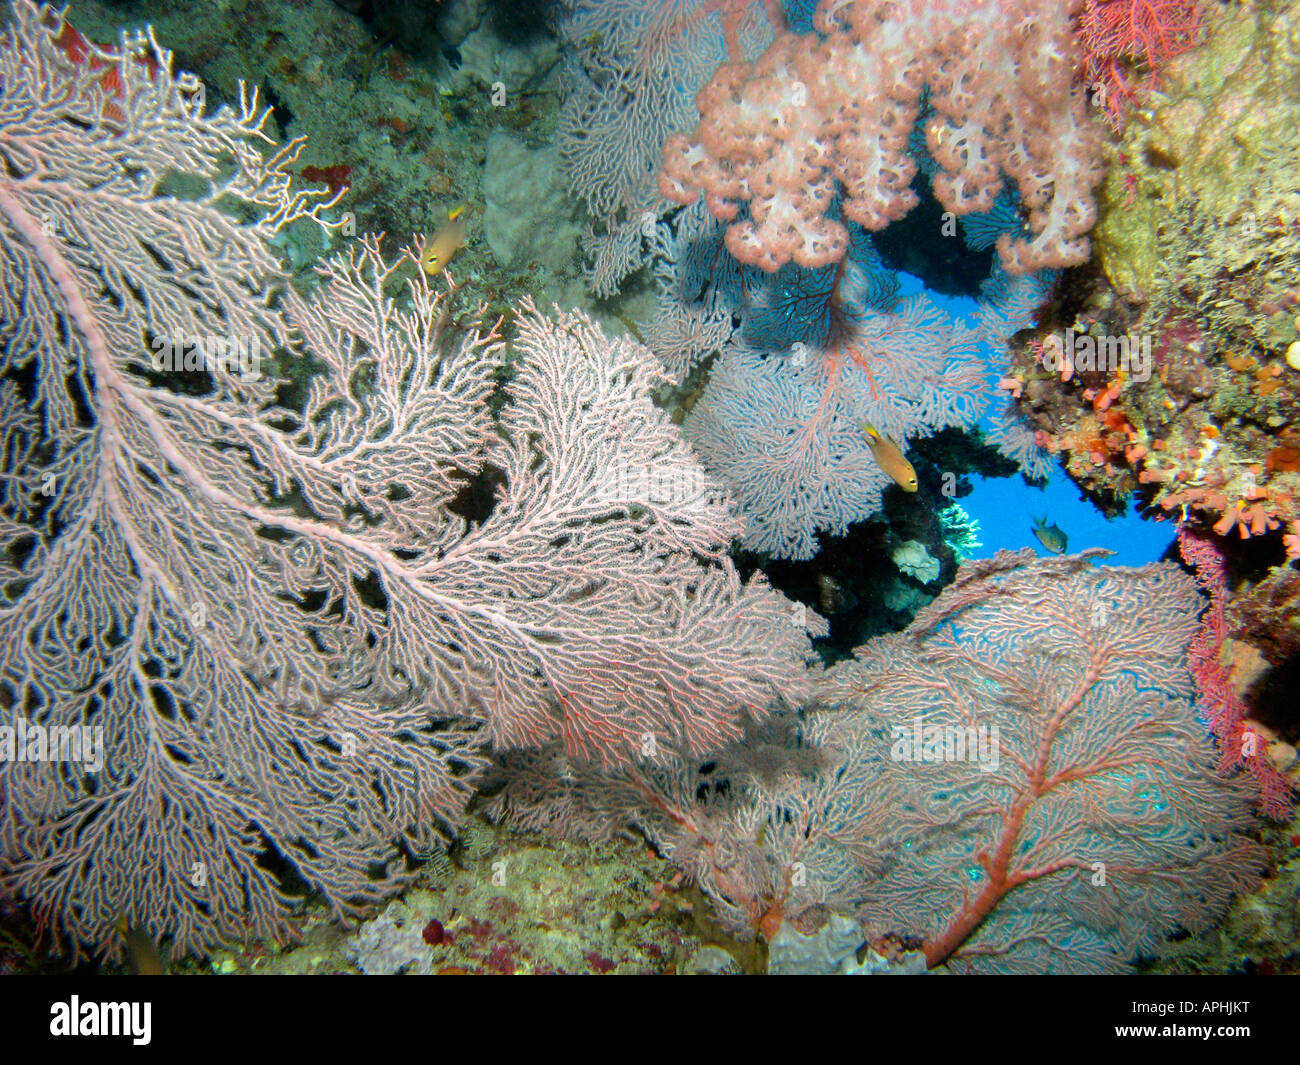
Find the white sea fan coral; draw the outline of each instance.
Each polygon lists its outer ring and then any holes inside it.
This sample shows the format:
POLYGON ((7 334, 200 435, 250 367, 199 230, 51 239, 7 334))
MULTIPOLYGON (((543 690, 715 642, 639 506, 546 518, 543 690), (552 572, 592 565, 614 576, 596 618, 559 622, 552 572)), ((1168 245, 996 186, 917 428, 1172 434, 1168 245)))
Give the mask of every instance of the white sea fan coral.
POLYGON ((181 952, 248 934, 290 936, 292 902, 272 868, 287 865, 344 915, 402 885, 396 847, 425 852, 452 829, 483 765, 483 749, 557 741, 610 763, 632 762, 661 745, 701 753, 783 700, 801 698, 806 637, 785 600, 760 581, 743 584, 725 556, 736 529, 723 496, 648 396, 664 372, 649 351, 627 340, 611 342, 581 313, 545 317, 525 303, 515 325, 516 371, 499 419, 490 410, 506 342, 418 269, 421 241, 390 262, 370 237, 323 265, 318 288, 305 298, 288 286, 265 245, 283 223, 314 211, 315 201, 289 189, 292 146, 263 155, 256 101, 205 115, 197 80, 176 74, 150 36, 126 38, 91 69, 60 48, 61 15, 20 0, 0 49, 0 351, 0 412, 6 413, 0 476, 0 743, 24 737, 0 768, 0 875, 56 937, 114 953, 120 916, 181 952), (500 483, 490 510, 464 517, 468 487, 493 472, 500 483))

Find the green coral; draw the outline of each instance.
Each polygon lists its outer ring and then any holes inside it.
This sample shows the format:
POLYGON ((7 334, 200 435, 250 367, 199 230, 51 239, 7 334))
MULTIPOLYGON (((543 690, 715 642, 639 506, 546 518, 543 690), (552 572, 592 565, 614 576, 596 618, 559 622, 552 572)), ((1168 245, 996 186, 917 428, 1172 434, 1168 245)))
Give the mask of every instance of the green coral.
POLYGON ((983 546, 978 537, 980 530, 979 522, 955 501, 942 508, 938 515, 944 540, 951 549, 958 562, 963 562, 973 557, 975 551, 983 546))
POLYGON ((1300 153, 1300 3, 1259 0, 1218 8, 1207 16, 1208 38, 1202 47, 1169 62, 1145 109, 1134 116, 1113 152, 1112 166, 1101 195, 1101 219, 1095 231, 1097 255, 1115 288, 1148 303, 1148 322, 1174 316, 1200 318, 1212 332, 1245 335, 1261 347, 1274 348, 1295 332, 1282 306, 1270 315, 1266 309, 1300 282, 1295 263, 1300 259, 1300 197, 1295 172, 1300 153))

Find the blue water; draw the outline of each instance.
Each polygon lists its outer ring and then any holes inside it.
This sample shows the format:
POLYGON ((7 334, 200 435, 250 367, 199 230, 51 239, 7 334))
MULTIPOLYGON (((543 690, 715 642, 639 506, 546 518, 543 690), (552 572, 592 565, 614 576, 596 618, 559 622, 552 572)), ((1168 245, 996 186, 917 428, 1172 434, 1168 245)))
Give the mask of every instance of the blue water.
MULTIPOLYGON (((1104 547, 1116 553, 1104 561, 1108 564, 1137 566, 1161 559, 1175 537, 1174 523, 1143 519, 1131 509, 1124 515, 1110 520, 1088 500, 1059 466, 1043 488, 1028 484, 1020 474, 1010 478, 986 478, 971 474, 974 493, 957 501, 980 524, 979 547, 972 557, 986 557, 1001 549, 1035 548, 1042 556, 1051 555, 1032 534, 1033 519, 1046 516, 1048 525, 1057 524, 1068 537, 1067 551, 1073 553, 1091 547, 1104 547)), ((948 296, 929 290, 928 296, 951 313, 974 321, 976 303, 971 298, 948 296)), ((900 291, 904 295, 923 290, 923 282, 907 273, 900 273, 900 291)), ((990 369, 998 369, 1006 361, 1005 353, 988 350, 990 369)), ((997 409, 995 404, 983 422, 986 429, 992 427, 988 417, 997 409)))
POLYGON ((1051 476, 1045 488, 1028 485, 1019 474, 1012 478, 970 477, 975 491, 957 501, 980 525, 979 541, 983 545, 973 553, 975 557, 987 557, 997 550, 1033 547, 1043 556, 1050 554, 1032 533, 1033 519, 1047 515, 1049 525, 1056 523, 1067 535, 1070 554, 1091 547, 1103 547, 1115 552, 1105 563, 1137 566, 1160 559, 1174 538, 1174 523, 1143 519, 1132 512, 1110 520, 1087 500, 1062 470, 1051 476))

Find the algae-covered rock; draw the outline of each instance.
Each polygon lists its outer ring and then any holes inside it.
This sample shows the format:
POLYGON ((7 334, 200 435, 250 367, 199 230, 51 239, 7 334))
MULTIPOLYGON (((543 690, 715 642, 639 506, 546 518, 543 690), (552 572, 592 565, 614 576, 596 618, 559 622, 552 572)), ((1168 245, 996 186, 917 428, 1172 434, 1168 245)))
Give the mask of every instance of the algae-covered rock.
POLYGON ((1113 152, 1112 166, 1101 195, 1101 219, 1095 231, 1097 254, 1114 287, 1161 309, 1183 303, 1208 304, 1237 327, 1247 323, 1262 340, 1273 328, 1267 308, 1297 283, 1293 269, 1300 246, 1300 196, 1295 173, 1300 154, 1300 2, 1249 2, 1215 9, 1206 16, 1207 38, 1203 46, 1168 62, 1146 108, 1134 116, 1113 152), (1223 278, 1244 276, 1245 280, 1223 291, 1223 278))

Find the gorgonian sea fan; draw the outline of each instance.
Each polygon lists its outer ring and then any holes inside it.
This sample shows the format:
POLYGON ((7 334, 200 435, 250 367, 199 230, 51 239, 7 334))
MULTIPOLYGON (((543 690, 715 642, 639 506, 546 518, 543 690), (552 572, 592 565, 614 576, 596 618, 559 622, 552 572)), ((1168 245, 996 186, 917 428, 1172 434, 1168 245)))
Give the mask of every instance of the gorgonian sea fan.
POLYGON ((560 741, 615 765, 657 745, 701 752, 801 691, 806 637, 782 598, 759 580, 743 584, 725 556, 736 527, 724 498, 648 394, 663 374, 652 354, 629 340, 611 342, 581 313, 548 318, 525 303, 517 321, 518 368, 499 419, 490 409, 505 344, 417 269, 422 241, 390 261, 369 237, 322 265, 316 290, 304 297, 288 285, 267 245, 284 224, 318 213, 323 201, 289 186, 295 145, 268 148, 255 98, 206 114, 197 80, 177 74, 149 34, 128 36, 89 65, 60 47, 61 16, 20 0, 0 48, 0 227, 3 450, 0 725, 32 735, 86 729, 102 738, 102 762, 21 759, 0 764, 0 875, 57 937, 115 953, 119 917, 183 952, 250 934, 290 936, 293 902, 265 857, 274 854, 341 914, 354 913, 405 883, 396 848, 425 852, 451 831, 484 763, 483 749, 560 741), (490 462, 505 478, 491 511, 476 524, 461 516, 457 499, 490 462), (269 371, 292 366, 293 388, 269 371))

